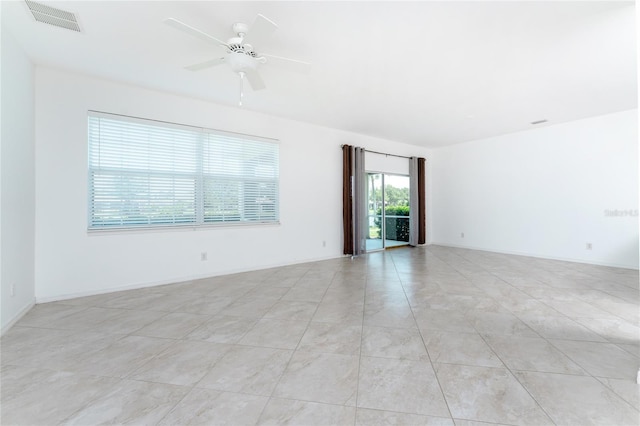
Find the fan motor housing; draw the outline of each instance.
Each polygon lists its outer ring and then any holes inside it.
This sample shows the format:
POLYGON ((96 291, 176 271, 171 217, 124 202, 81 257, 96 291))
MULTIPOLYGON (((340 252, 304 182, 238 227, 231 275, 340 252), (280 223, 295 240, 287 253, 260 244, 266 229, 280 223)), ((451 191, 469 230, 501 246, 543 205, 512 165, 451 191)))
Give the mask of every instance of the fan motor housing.
POLYGON ((250 45, 244 45, 237 43, 229 43, 227 46, 228 51, 232 53, 237 53, 246 55, 252 57, 257 57, 257 55, 252 49, 250 45))

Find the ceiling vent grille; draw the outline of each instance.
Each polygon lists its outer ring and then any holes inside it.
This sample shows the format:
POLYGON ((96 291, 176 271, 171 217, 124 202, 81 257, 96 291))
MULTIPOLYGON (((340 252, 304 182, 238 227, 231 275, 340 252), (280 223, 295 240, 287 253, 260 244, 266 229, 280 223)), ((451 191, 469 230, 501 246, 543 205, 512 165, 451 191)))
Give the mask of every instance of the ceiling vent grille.
POLYGON ((78 32, 81 32, 79 24, 74 14, 70 12, 55 8, 30 0, 24 0, 36 21, 62 28, 78 32))
POLYGON ((549 120, 546 119, 543 119, 539 120, 531 122, 532 125, 535 125, 545 123, 549 120))

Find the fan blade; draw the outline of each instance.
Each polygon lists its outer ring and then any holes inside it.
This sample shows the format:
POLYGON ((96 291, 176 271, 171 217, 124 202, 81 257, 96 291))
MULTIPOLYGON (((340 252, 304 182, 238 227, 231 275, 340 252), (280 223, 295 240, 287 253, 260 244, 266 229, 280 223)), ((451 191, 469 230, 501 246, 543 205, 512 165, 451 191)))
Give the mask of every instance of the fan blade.
POLYGON ((224 57, 219 57, 221 58, 217 58, 206 61, 201 63, 195 64, 185 67, 185 69, 192 71, 197 71, 215 66, 224 63, 226 58, 224 57))
POLYGON ((249 29, 243 40, 243 44, 254 44, 254 42, 259 43, 269 38, 278 27, 275 23, 270 20, 262 15, 258 14, 253 24, 249 29))
POLYGON ((244 71, 244 72, 247 79, 253 90, 255 91, 263 89, 266 87, 262 79, 257 70, 253 69, 248 69, 244 71))
POLYGON ((269 64, 295 72, 304 74, 308 74, 311 68, 311 64, 306 62, 277 56, 268 54, 259 54, 267 59, 266 64, 269 64))
POLYGON ((164 22, 168 25, 202 40, 218 45, 228 47, 227 43, 220 40, 210 35, 188 25, 184 23, 173 18, 167 18, 164 22))

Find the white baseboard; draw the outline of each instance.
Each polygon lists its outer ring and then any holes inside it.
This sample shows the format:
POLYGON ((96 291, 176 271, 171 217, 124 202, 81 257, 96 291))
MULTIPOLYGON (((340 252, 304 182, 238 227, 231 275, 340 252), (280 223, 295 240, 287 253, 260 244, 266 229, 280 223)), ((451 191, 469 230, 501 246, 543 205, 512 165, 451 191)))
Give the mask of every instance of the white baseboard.
POLYGON ((104 289, 92 290, 83 292, 69 293, 60 295, 41 297, 36 297, 35 303, 38 304, 65 300, 111 293, 122 291, 133 290, 183 282, 209 278, 240 273, 257 271, 293 265, 341 258, 343 255, 332 256, 275 264, 261 265, 257 268, 242 268, 225 270, 214 274, 203 274, 170 278, 171 279, 149 282, 144 282, 104 289))
POLYGON ((10 321, 5 325, 4 325, 0 331, 0 336, 4 335, 10 329, 32 308, 36 305, 35 298, 33 301, 29 303, 19 311, 19 313, 10 321))
POLYGON ((532 257, 536 258, 562 261, 587 264, 633 270, 637 270, 640 268, 620 264, 604 262, 590 261, 582 259, 568 258, 544 255, 526 252, 522 252, 506 250, 496 250, 496 249, 480 247, 439 242, 432 242, 427 245, 440 246, 482 251, 496 253, 532 257))

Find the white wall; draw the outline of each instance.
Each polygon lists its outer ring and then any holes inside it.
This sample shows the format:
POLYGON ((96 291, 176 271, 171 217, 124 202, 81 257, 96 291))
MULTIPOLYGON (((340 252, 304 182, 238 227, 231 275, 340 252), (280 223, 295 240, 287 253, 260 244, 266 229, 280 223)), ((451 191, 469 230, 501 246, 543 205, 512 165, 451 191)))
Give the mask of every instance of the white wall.
POLYGON ((0 234, 1 328, 4 333, 34 302, 34 226, 35 222, 34 215, 35 178, 34 163, 34 77, 33 66, 14 38, 6 29, 6 25, 1 25, 1 91, 1 120, 0 203, 2 207, 0 221, 0 234))
POLYGON ((429 156, 430 150, 260 114, 237 108, 224 106, 52 69, 37 67, 36 72, 36 228, 36 293, 38 301, 176 281, 286 264, 341 256, 341 144, 346 143, 401 155, 429 156), (280 139, 281 195, 281 225, 158 231, 87 234, 87 110, 96 110, 257 135, 280 139), (208 261, 200 261, 200 252, 208 252, 208 261))
POLYGON ((638 217, 606 217, 605 210, 638 210, 638 153, 637 110, 631 110, 522 132, 455 145, 435 150, 432 156, 433 216, 432 243, 632 268, 638 268, 638 217), (588 242, 593 244, 593 250, 585 250, 588 242))

